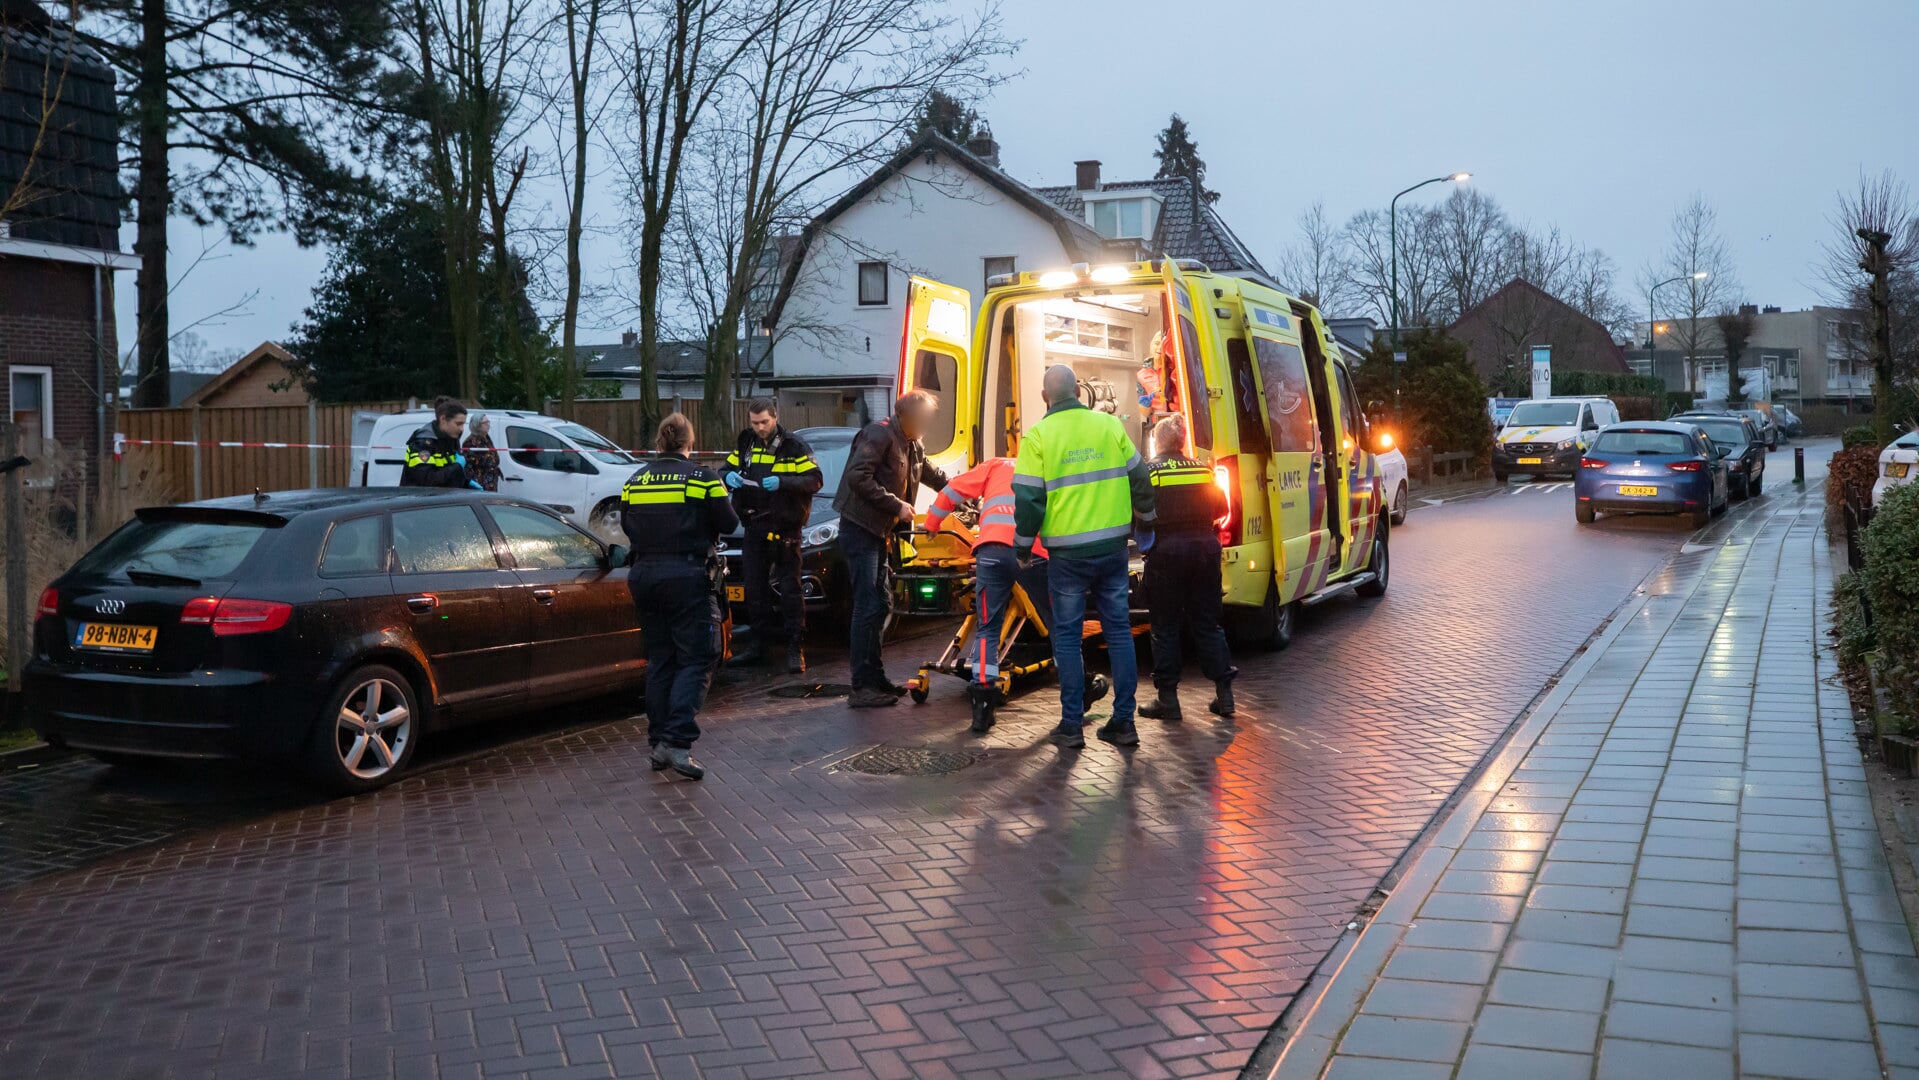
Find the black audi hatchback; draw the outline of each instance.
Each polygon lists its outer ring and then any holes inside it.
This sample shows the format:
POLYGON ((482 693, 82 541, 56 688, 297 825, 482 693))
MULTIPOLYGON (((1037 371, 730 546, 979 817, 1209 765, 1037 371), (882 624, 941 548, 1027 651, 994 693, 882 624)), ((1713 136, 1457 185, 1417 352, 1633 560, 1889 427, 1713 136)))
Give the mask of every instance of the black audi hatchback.
POLYGON ((359 489, 285 492, 144 509, 55 580, 39 600, 32 657, 25 673, 28 715, 46 740, 117 763, 149 757, 225 758, 298 764, 328 787, 355 792, 381 786, 406 771, 423 737, 454 724, 618 691, 643 681, 644 665, 639 631, 626 585, 626 549, 606 545, 543 507, 498 495, 433 489, 359 489))

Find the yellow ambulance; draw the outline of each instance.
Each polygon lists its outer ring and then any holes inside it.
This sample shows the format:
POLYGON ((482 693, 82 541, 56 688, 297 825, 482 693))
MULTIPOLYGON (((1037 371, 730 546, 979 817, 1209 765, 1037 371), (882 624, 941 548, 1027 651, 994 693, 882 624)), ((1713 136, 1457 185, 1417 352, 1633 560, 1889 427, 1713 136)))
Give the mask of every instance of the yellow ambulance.
POLYGON ((1124 420, 1144 456, 1151 422, 1173 412, 1186 417, 1190 455, 1211 465, 1231 507, 1220 528, 1228 626, 1241 641, 1282 648, 1290 639, 1299 609, 1351 590, 1370 597, 1384 594, 1389 577, 1389 508, 1374 444, 1342 352, 1315 309, 1260 280, 1212 272, 1196 261, 1166 259, 1000 276, 992 279, 975 320, 966 290, 919 278, 910 281, 897 386, 928 391, 941 403, 937 421, 923 440, 930 457, 950 473, 988 457, 1015 454, 1022 429, 1045 414, 1041 376, 1050 365, 1067 364, 1078 374, 1081 400, 1124 420))

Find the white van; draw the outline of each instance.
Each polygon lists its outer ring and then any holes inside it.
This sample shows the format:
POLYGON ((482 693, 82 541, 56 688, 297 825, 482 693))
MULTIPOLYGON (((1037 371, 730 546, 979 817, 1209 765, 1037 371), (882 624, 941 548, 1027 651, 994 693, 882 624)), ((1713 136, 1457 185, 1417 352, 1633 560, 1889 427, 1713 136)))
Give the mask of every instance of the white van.
MULTIPOLYGON (((543 504, 610 542, 626 542, 620 526, 620 493, 626 481, 642 462, 590 428, 574 422, 525 411, 480 409, 469 412, 469 427, 483 415, 492 419, 491 437, 500 457, 501 492, 543 504)), ((415 430, 433 420, 430 407, 395 414, 360 413, 355 416, 349 486, 382 487, 399 486, 406 442, 415 430)))
POLYGON ((1492 469, 1496 482, 1504 483, 1510 473, 1524 473, 1536 476, 1555 473, 1576 476, 1581 456, 1601 428, 1621 422, 1616 404, 1606 397, 1551 397, 1516 401, 1502 428, 1497 432, 1491 454, 1492 469))

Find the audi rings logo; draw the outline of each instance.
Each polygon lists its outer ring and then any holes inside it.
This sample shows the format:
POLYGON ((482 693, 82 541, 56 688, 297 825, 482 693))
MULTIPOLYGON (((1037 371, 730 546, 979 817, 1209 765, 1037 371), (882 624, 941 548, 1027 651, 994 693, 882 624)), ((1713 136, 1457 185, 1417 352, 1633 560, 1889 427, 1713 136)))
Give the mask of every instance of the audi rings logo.
POLYGON ((97 601, 95 605, 96 614, 113 615, 123 614, 125 610, 125 604, 123 600, 107 598, 97 601))

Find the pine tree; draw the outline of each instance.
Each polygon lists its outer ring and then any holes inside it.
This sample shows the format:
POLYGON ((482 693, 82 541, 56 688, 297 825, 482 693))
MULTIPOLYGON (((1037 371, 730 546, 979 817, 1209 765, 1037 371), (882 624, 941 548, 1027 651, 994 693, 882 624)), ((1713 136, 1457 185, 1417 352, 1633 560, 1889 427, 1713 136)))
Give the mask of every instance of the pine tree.
POLYGON ((1218 200, 1219 193, 1205 189, 1206 165, 1200 157, 1196 143, 1192 138, 1186 122, 1177 114, 1172 114, 1167 126, 1158 136, 1158 148, 1154 154, 1160 164, 1155 179, 1187 178, 1197 193, 1210 205, 1218 200))
POLYGON ((926 98, 914 134, 915 138, 931 130, 964 147, 981 134, 990 137, 990 129, 977 111, 958 99, 935 88, 926 98))

